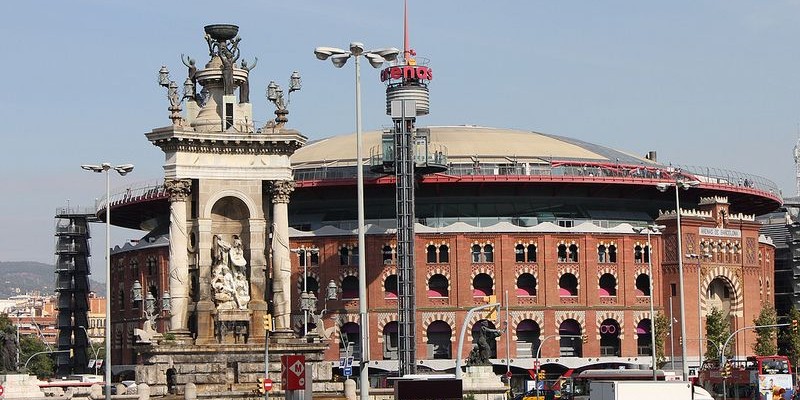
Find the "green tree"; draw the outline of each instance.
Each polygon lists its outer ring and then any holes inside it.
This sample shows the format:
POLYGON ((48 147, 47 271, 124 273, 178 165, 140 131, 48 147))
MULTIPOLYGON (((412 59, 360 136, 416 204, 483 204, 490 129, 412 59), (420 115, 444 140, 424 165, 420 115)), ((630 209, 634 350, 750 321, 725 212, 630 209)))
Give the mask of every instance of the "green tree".
MULTIPOLYGON (((714 307, 706 317, 706 341, 714 343, 706 345, 707 349, 705 356, 708 359, 715 360, 721 358, 717 347, 721 347, 730 334, 730 324, 728 319, 722 311, 714 307)), ((732 355, 732 348, 736 347, 732 341, 726 349, 726 356, 732 355)), ((735 341, 735 338, 731 340, 735 341)))
POLYGON ((659 313, 655 315, 656 339, 656 361, 659 368, 663 366, 666 362, 665 344, 669 327, 668 318, 663 314, 659 313))
MULTIPOLYGON (((782 331, 779 335, 780 349, 782 353, 789 357, 792 364, 797 365, 797 363, 800 358, 800 332, 793 332, 793 325, 782 331)), ((788 313, 788 319, 791 321, 796 321, 800 322, 800 310, 799 310, 793 306, 788 313)))
POLYGON ((34 335, 25 335, 20 338, 20 345, 21 351, 20 362, 24 364, 19 367, 22 368, 27 360, 27 373, 35 375, 40 378, 47 378, 53 376, 54 368, 53 355, 46 353, 34 356, 35 353, 48 351, 48 349, 43 341, 38 337, 34 335))
MULTIPOLYGON (((768 328, 755 328, 756 336, 756 340, 752 347, 755 354, 764 356, 769 355, 773 355, 777 353, 776 338, 776 328, 772 327, 768 328)), ((763 303, 758 317, 753 320, 754 325, 758 326, 775 325, 777 322, 777 316, 775 308, 769 303, 763 303)))

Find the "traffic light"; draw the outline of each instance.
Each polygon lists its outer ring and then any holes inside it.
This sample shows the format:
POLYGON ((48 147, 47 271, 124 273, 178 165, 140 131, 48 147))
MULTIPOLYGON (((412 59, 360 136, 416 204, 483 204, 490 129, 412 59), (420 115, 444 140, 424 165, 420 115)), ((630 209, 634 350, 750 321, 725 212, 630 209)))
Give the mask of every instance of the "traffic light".
MULTIPOLYGON (((486 316, 485 314, 485 319, 492 321, 496 321, 498 314, 498 307, 492 307, 487 310, 486 316)), ((488 304, 496 303, 496 295, 491 295, 489 296, 483 296, 483 300, 488 304)))
POLYGON ((258 383, 258 393, 262 395, 263 395, 266 393, 264 383, 265 378, 259 378, 257 379, 258 383))
POLYGON ((265 314, 263 317, 264 329, 269 332, 271 332, 273 328, 272 327, 272 318, 271 314, 265 314))
POLYGON ((792 319, 792 332, 796 334, 797 332, 798 334, 798 322, 795 318, 793 321, 792 319))
POLYGON ((541 381, 545 380, 546 376, 545 375, 545 371, 542 369, 538 371, 537 378, 540 382, 541 381))
POLYGON ((584 344, 588 343, 588 336, 585 334, 583 334, 582 337, 582 341, 584 344))
POLYGON ((731 374, 732 366, 730 362, 727 362, 724 366, 722 372, 721 370, 721 375, 723 378, 727 378, 731 376, 731 374))

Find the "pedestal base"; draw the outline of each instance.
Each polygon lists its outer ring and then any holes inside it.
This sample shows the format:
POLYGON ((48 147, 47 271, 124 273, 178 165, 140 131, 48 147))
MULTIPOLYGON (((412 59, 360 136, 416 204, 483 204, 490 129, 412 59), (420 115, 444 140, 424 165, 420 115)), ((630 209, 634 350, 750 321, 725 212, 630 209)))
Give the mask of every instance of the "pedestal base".
POLYGON ((466 371, 462 377, 462 382, 464 391, 470 391, 474 390, 485 391, 492 391, 497 390, 503 392, 506 388, 500 377, 495 374, 491 365, 481 365, 477 366, 467 366, 466 371))

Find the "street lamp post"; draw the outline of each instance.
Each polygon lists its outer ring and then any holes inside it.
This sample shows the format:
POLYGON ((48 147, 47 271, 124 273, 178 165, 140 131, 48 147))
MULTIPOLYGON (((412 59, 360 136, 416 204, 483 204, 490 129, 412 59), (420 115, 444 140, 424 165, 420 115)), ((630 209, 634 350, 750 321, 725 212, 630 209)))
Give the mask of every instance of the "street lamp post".
POLYGON ((316 303, 316 298, 310 293, 308 291, 307 281, 308 277, 308 266, 311 260, 311 255, 315 253, 318 254, 319 248, 305 248, 291 249, 302 258, 303 266, 303 292, 300 299, 301 309, 304 314, 304 336, 308 336, 308 318, 309 312, 316 303), (313 300, 310 298, 314 297, 313 300))
POLYGON ((654 310, 654 303, 653 299, 654 293, 654 286, 653 282, 654 278, 652 270, 652 246, 650 238, 651 233, 657 233, 666 227, 663 225, 648 225, 647 227, 637 228, 633 229, 638 233, 646 232, 647 238, 648 273, 649 277, 649 305, 651 329, 651 348, 653 381, 657 380, 657 365, 656 342, 655 338, 656 334, 654 310))
POLYGON ((134 168, 133 164, 112 165, 109 163, 102 163, 98 165, 81 165, 82 169, 98 173, 105 173, 106 177, 106 212, 105 216, 106 230, 105 240, 106 254, 106 263, 105 267, 106 275, 106 297, 105 336, 106 348, 104 364, 105 396, 106 400, 111 400, 111 303, 111 285, 110 238, 111 217, 110 186, 110 170, 114 170, 123 176, 131 172, 134 168))
MULTIPOLYGON (((583 338, 583 335, 564 335, 557 334, 553 335, 548 335, 542 340, 540 342, 536 352, 535 366, 539 366, 539 371, 541 370, 540 363, 540 356, 541 350, 545 341, 551 338, 560 338, 564 337, 569 338, 583 338)), ((537 400, 539 398, 538 379, 538 370, 534 382, 536 396, 537 400)))
POLYGON ((698 356, 699 358, 698 365, 702 365, 703 359, 703 355, 702 351, 703 347, 702 332, 703 325, 702 321, 701 300, 702 296, 701 285, 701 259, 708 259, 712 257, 709 253, 698 254, 690 253, 685 256, 690 259, 697 259, 697 295, 698 337, 698 356))
MULTIPOLYGON (((688 181, 676 179, 674 183, 661 183, 657 184, 658 190, 664 192, 670 187, 675 186, 676 217, 677 233, 677 252, 679 279, 679 303, 681 314, 680 324, 681 338, 686 338, 684 282, 682 248, 681 217, 679 189, 687 190, 692 187, 699 185, 700 181, 688 181)), ((683 380, 687 381, 686 348, 686 340, 681 341, 682 360, 681 367, 683 380)))
POLYGON ((374 68, 379 68, 386 61, 394 61, 400 51, 395 48, 390 48, 365 51, 362 42, 350 42, 349 51, 331 47, 316 47, 314 53, 319 60, 325 60, 329 58, 337 69, 343 67, 349 58, 353 57, 355 61, 355 83, 356 129, 357 152, 355 165, 357 172, 358 262, 359 284, 359 306, 360 318, 362 359, 360 365, 360 382, 361 386, 360 395, 360 400, 369 400, 369 380, 367 363, 369 358, 369 334, 367 304, 365 254, 364 197, 363 158, 361 116, 360 62, 360 56, 364 56, 374 68))
POLYGON ((79 326, 79 328, 83 329, 86 335, 88 341, 91 348, 94 353, 94 362, 93 362, 95 370, 95 375, 98 375, 98 368, 97 364, 98 358, 98 354, 99 348, 95 349, 90 339, 88 331, 85 326, 79 326))

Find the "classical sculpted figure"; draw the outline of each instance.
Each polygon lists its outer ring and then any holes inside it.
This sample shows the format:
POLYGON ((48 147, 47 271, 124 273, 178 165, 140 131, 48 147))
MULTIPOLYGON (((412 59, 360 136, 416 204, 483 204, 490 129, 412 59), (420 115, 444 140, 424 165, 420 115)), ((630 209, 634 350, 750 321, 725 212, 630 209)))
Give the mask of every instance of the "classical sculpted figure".
POLYGON ((249 283, 246 276, 246 261, 242 242, 238 235, 233 235, 233 240, 230 244, 218 235, 214 235, 214 262, 211 283, 214 293, 214 300, 219 310, 246 309, 250 301, 249 288, 249 283))
POLYGON ((490 361, 491 353, 491 348, 489 344, 489 338, 493 339, 499 337, 503 331, 490 328, 488 321, 484 320, 480 324, 480 332, 476 341, 476 345, 469 354, 468 364, 473 365, 491 365, 490 361))

